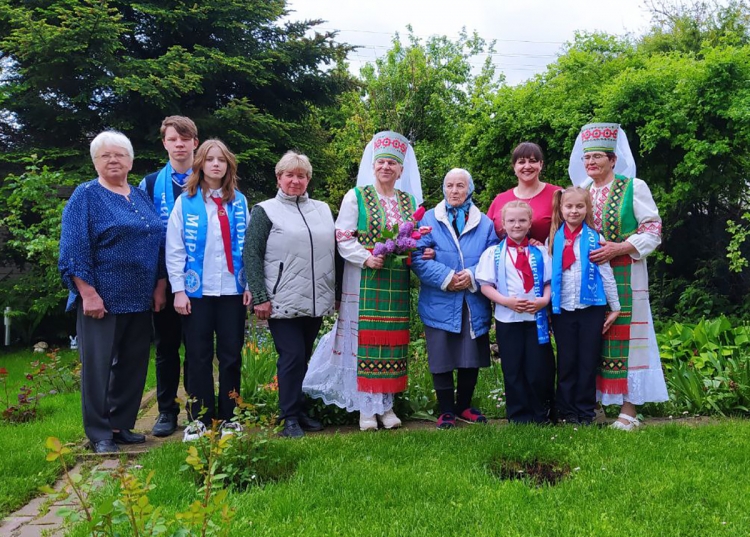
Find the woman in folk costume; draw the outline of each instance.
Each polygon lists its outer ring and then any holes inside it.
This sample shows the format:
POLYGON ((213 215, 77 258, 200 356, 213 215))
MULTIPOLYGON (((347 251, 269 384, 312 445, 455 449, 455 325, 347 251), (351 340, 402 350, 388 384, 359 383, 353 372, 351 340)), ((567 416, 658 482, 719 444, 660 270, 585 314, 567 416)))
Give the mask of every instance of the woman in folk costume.
POLYGON ((590 190, 594 211, 594 226, 606 238, 601 247, 590 253, 590 260, 598 264, 610 262, 618 285, 621 313, 604 337, 601 368, 597 378, 597 399, 604 405, 616 404, 621 406, 619 417, 613 424, 614 428, 629 431, 641 424, 636 416, 636 406, 649 402, 661 402, 669 400, 661 366, 649 300, 646 258, 661 242, 661 221, 656 204, 646 183, 635 177, 635 166, 626 137, 619 124, 596 123, 583 126, 571 156, 569 171, 574 184, 580 184, 590 190))
POLYGON ((363 155, 357 187, 346 193, 335 225, 338 250, 345 262, 339 316, 332 330, 321 339, 311 359, 302 389, 309 395, 353 412, 360 411, 360 430, 376 430, 379 422, 388 429, 400 426, 401 422, 393 411, 394 394, 405 390, 407 386, 407 360, 409 336, 409 272, 403 262, 391 256, 375 256, 371 252, 376 243, 383 241, 382 231, 413 220, 412 216, 421 200, 421 189, 416 160, 407 139, 398 133, 386 131, 376 134, 363 155), (407 191, 398 190, 399 181, 407 191))
POLYGON ((190 404, 191 420, 201 419, 185 431, 185 440, 197 438, 212 424, 212 419, 224 420, 227 431, 236 405, 229 393, 240 390, 241 355, 247 307, 252 299, 246 285, 242 254, 249 217, 247 199, 237 189, 237 159, 221 141, 213 139, 205 142, 198 148, 193 165, 193 171, 186 184, 185 191, 176 201, 167 226, 166 247, 166 265, 173 291, 175 310, 182 316, 188 372, 188 393, 196 400, 190 404), (215 354, 219 364, 219 382, 218 405, 215 405, 213 366, 215 354))

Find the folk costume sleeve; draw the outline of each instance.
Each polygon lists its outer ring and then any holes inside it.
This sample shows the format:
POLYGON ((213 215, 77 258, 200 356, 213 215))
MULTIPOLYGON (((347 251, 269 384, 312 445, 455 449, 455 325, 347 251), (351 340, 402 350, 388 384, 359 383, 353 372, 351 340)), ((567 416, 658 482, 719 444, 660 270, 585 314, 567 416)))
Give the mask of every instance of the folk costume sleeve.
POLYGON ((637 261, 647 256, 657 248, 661 243, 661 230, 662 224, 658 209, 648 186, 643 180, 634 177, 633 182, 633 209, 635 217, 638 223, 638 228, 635 234, 631 235, 627 240, 636 248, 637 253, 630 256, 637 261))
POLYGON ((343 259, 361 268, 364 264, 371 254, 361 245, 357 239, 357 230, 359 214, 357 198, 353 189, 348 191, 343 200, 338 217, 335 224, 336 232, 336 240, 339 253, 343 259))

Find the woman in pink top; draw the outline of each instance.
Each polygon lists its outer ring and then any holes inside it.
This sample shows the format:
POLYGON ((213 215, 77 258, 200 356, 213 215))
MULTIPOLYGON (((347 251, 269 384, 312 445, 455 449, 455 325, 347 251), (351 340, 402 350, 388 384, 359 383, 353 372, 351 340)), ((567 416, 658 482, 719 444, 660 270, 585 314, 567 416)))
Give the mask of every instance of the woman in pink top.
POLYGON ((488 217, 493 221, 497 235, 501 239, 506 235, 503 226, 501 212, 504 205, 513 200, 523 200, 531 206, 533 213, 533 219, 530 232, 530 238, 543 243, 549 237, 552 215, 552 203, 554 191, 561 190, 561 187, 542 182, 540 176, 543 166, 543 153, 539 145, 531 142, 522 142, 513 151, 511 160, 515 174, 518 179, 518 185, 513 188, 499 194, 493 201, 487 213, 488 217))

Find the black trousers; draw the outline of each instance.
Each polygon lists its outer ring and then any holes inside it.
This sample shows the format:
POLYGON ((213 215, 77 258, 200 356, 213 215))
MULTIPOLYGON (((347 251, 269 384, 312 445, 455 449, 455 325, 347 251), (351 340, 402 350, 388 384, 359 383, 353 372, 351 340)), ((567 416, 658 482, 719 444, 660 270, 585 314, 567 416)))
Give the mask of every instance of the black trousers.
MULTIPOLYGON (((179 414, 180 407, 176 400, 181 370, 180 347, 183 341, 182 321, 181 316, 174 310, 174 296, 172 292, 171 285, 167 282, 167 300, 164 308, 159 312, 153 314, 156 353, 155 364, 156 368, 157 398, 158 409, 160 413, 166 413, 179 414)), ((183 383, 187 392, 188 376, 187 358, 184 359, 184 368, 183 383)))
POLYGON ((183 326, 185 337, 185 351, 188 370, 188 395, 196 400, 189 405, 191 419, 197 419, 203 407, 207 410, 199 419, 209 427, 213 419, 231 420, 236 403, 229 397, 232 391, 240 392, 241 374, 241 358, 247 309, 243 304, 243 295, 226 295, 191 298, 191 314, 183 317, 183 326), (215 395, 213 369, 214 354, 217 358, 219 366, 219 388, 218 399, 215 395))
POLYGON ((506 323, 496 322, 496 333, 505 383, 506 401, 506 412, 508 420, 515 423, 543 423, 548 420, 554 389, 555 364, 551 344, 538 344, 536 323, 532 321, 506 323))
POLYGON ((594 410, 596 402, 596 372, 601 360, 602 330, 605 319, 606 306, 591 306, 573 311, 562 310, 560 314, 553 314, 552 319, 557 347, 557 365, 558 373, 556 399, 558 418, 570 421, 591 422, 595 415, 594 410))
POLYGON ((77 328, 79 351, 82 365, 81 376, 81 396, 84 432, 92 443, 112 438, 113 429, 132 429, 135 424, 141 401, 147 373, 150 351, 151 311, 121 314, 106 314, 101 320, 85 316, 80 298, 77 305, 77 328))
POLYGON ((313 349, 314 342, 322 323, 322 317, 300 317, 288 319, 269 319, 268 323, 278 355, 277 372, 280 415, 279 420, 298 417, 305 412, 302 385, 313 349))

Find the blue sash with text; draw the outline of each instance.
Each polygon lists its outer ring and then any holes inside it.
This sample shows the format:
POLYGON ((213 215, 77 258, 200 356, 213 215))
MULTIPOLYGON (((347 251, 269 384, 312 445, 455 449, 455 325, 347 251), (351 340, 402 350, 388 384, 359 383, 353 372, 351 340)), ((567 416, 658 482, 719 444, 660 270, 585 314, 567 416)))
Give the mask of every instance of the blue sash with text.
MULTIPOLYGON (((203 265, 207 231, 208 227, 206 205, 199 187, 196 195, 191 197, 186 194, 182 194, 183 228, 183 238, 187 255, 185 266, 185 291, 188 296, 198 298, 202 297, 203 265)), ((227 214, 230 226, 232 257, 235 281, 238 294, 242 294, 246 286, 246 280, 242 255, 248 223, 246 216, 247 201, 243 194, 235 190, 235 199, 226 206, 227 214)))
MULTIPOLYGON (((579 243, 581 270, 581 285, 579 301, 584 305, 607 305, 606 298, 600 273, 597 265, 589 261, 590 252, 599 248, 599 234, 584 223, 579 238, 579 243)), ((565 244, 564 229, 561 225, 555 235, 553 252, 551 292, 552 312, 557 315, 562 311, 560 306, 562 285, 562 261, 563 251, 565 244)))
MULTIPOLYGON (((534 288, 536 297, 542 297, 544 293, 544 261, 542 253, 536 246, 529 245, 529 262, 532 272, 534 280, 534 288)), ((507 252, 507 239, 505 239, 496 247, 495 254, 495 262, 497 278, 497 291, 508 297, 507 283, 505 273, 505 256, 507 252)), ((550 339, 548 322, 546 308, 543 308, 535 314, 538 344, 544 344, 549 343, 550 339)))

